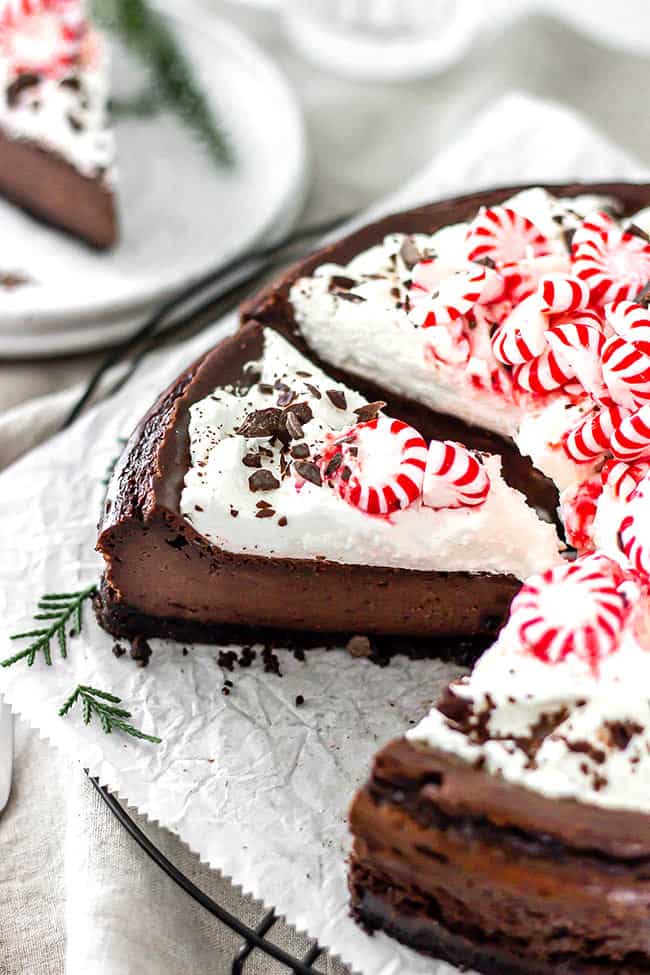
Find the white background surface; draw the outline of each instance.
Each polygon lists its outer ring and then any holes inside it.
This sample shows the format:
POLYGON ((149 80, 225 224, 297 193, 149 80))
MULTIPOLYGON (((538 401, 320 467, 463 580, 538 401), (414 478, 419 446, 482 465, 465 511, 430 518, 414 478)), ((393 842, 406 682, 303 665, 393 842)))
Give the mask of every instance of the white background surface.
MULTIPOLYGON (((454 178, 469 183, 492 179, 506 168, 511 179, 512 153, 498 151, 501 116, 470 129, 469 120, 483 108, 492 106, 498 94, 513 86, 556 98, 579 108, 623 148, 650 162, 650 136, 643 111, 649 62, 638 55, 613 53, 550 19, 535 16, 512 26, 500 37, 484 35, 471 58, 442 78, 407 86, 364 86, 328 78, 307 66, 284 47, 271 20, 257 14, 238 15, 280 57, 297 87, 306 110, 316 166, 316 180, 309 213, 321 216, 367 203, 397 186, 453 138, 469 134, 471 150, 457 150, 443 173, 433 171, 430 196, 449 190, 454 178)), ((141 856, 99 805, 80 775, 47 745, 19 725, 14 800, 0 821, 0 876, 4 914, 0 932, 0 963, 10 975, 140 973, 181 972, 193 975, 228 972, 229 952, 236 940, 204 916, 141 856)), ((521 101, 516 114, 530 124, 522 141, 528 163, 525 178, 560 173, 567 162, 566 141, 574 127, 566 116, 555 116, 546 128, 536 125, 521 101)), ((20 436, 16 422, 0 424, 0 452, 13 453, 21 441, 47 422, 52 405, 33 410, 20 436)), ((163 833, 164 846, 239 910, 238 897, 182 850, 177 842, 163 833)), ((569 160, 577 170, 620 172, 621 162, 613 161, 600 143, 589 151, 580 151, 569 160)), ((41 391, 78 376, 86 364, 67 364, 40 375, 41 391)), ((13 390, 0 392, 8 398, 25 397, 24 370, 0 371, 0 384, 11 378, 13 390)), ((274 972, 272 965, 263 960, 253 972, 274 972)), ((650 36, 648 25, 638 31, 650 36)))

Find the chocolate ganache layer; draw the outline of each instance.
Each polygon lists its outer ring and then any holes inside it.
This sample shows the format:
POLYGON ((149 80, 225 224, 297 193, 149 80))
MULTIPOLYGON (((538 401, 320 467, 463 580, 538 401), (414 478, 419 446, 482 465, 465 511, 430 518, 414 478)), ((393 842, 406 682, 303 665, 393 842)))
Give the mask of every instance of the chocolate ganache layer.
POLYGON ((280 558, 227 551, 197 532, 180 510, 182 489, 190 464, 190 408, 222 386, 245 390, 257 379, 250 366, 263 354, 263 326, 251 322, 188 369, 159 399, 132 435, 110 483, 98 543, 107 565, 98 608, 99 620, 115 635, 157 634, 187 640, 271 639, 286 643, 287 637, 310 644, 337 643, 355 634, 367 634, 388 650, 443 655, 467 662, 495 634, 520 583, 512 574, 425 571, 378 565, 347 564, 323 559, 280 558))

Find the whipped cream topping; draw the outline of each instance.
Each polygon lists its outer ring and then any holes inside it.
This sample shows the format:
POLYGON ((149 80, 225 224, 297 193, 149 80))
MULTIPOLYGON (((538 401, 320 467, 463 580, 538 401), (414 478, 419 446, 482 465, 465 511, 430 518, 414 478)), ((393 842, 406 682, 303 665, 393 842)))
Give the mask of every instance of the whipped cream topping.
MULTIPOLYGON (((650 693, 650 641, 647 626, 650 603, 637 584, 628 580, 622 584, 630 611, 613 652, 604 655, 595 668, 586 657, 573 652, 554 662, 541 659, 523 645, 520 625, 513 616, 496 643, 481 658, 470 675, 452 684, 441 701, 407 736, 413 743, 446 751, 507 780, 551 798, 568 798, 602 807, 650 812, 650 693)), ((565 590, 566 599, 554 599, 554 612, 571 629, 584 609, 572 590, 565 590)))
POLYGON ((63 78, 29 75, 16 75, 7 59, 0 56, 0 128, 12 139, 33 142, 59 155, 87 177, 102 176, 110 185, 115 179, 115 148, 113 132, 109 127, 107 107, 109 92, 107 51, 100 37, 91 31, 86 43, 92 46, 92 56, 87 63, 79 63, 63 78))
POLYGON ((370 515, 345 501, 334 487, 322 481, 316 460, 335 437, 341 435, 360 419, 358 411, 367 404, 359 394, 327 377, 273 330, 264 330, 264 353, 260 362, 252 365, 259 379, 245 391, 218 389, 191 408, 190 431, 191 464, 186 474, 181 499, 181 514, 210 542, 232 552, 302 559, 325 559, 340 563, 401 567, 419 570, 507 573, 523 579, 534 570, 560 562, 559 541, 553 527, 540 521, 521 494, 508 486, 500 474, 500 458, 483 454, 482 460, 489 475, 490 489, 482 506, 435 510, 424 505, 421 497, 404 508, 383 516, 370 515), (287 403, 300 416, 300 426, 283 451, 281 443, 249 425, 250 414, 276 407, 287 403))

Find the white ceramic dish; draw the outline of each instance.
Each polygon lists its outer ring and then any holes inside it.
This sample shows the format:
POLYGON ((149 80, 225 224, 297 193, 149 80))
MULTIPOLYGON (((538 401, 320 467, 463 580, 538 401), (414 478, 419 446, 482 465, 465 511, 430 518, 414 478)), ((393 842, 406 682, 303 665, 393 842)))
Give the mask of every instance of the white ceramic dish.
MULTIPOLYGON (((122 239, 114 251, 100 255, 58 232, 43 226, 0 199, 0 223, 3 229, 0 270, 27 274, 33 283, 0 292, 0 357, 58 354, 111 344, 137 325, 151 306, 257 243, 287 231, 300 213, 307 181, 307 152, 302 120, 292 92, 279 72, 260 50, 226 22, 195 12, 193 17, 165 14, 172 19, 204 90, 211 96, 236 153, 236 164, 231 170, 219 168, 206 157, 177 117, 167 112, 145 119, 119 118, 116 123, 120 174, 119 197, 122 239)), ((125 97, 141 80, 142 68, 114 44, 113 65, 116 97, 125 97)))

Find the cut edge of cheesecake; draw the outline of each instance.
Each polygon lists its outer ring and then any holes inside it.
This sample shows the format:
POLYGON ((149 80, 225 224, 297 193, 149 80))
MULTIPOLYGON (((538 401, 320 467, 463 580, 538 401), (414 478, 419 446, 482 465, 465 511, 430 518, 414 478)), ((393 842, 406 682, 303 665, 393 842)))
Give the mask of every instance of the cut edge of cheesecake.
POLYGON ((57 153, 29 140, 12 138, 0 129, 0 194, 42 222, 82 240, 97 250, 105 250, 114 246, 118 238, 118 226, 114 192, 103 174, 88 177, 57 153))
MULTIPOLYGON (((559 972, 581 975, 622 971, 634 975, 647 971, 647 961, 632 953, 623 963, 615 954, 625 936, 617 906, 632 883, 645 901, 650 897, 650 819, 639 812, 601 808, 572 800, 547 798, 521 786, 515 785, 442 751, 398 737, 377 753, 369 779, 354 798, 349 815, 353 837, 349 874, 352 914, 368 931, 381 930, 422 953, 495 975, 548 975, 559 972), (586 960, 612 951, 611 963, 586 960), (536 944, 529 943, 534 928, 536 944)), ((625 921, 630 939, 638 941, 640 904, 625 921)))
MULTIPOLYGON (((262 357, 264 325, 252 321, 189 367, 161 396, 139 424, 126 447, 109 484, 97 545, 107 564, 97 606, 99 621, 117 636, 158 635, 180 640, 209 642, 265 640, 280 644, 337 645, 356 635, 368 636, 381 652, 408 652, 416 656, 434 655, 468 664, 495 636, 521 583, 513 575, 482 572, 444 572, 229 552, 207 541, 180 513, 180 496, 190 462, 189 408, 222 386, 249 387, 254 380, 246 366, 262 357)), ((461 440, 465 425, 457 422, 450 432, 448 418, 444 418, 445 434, 461 440)), ((430 411, 420 407, 430 426, 434 425, 430 411)))

